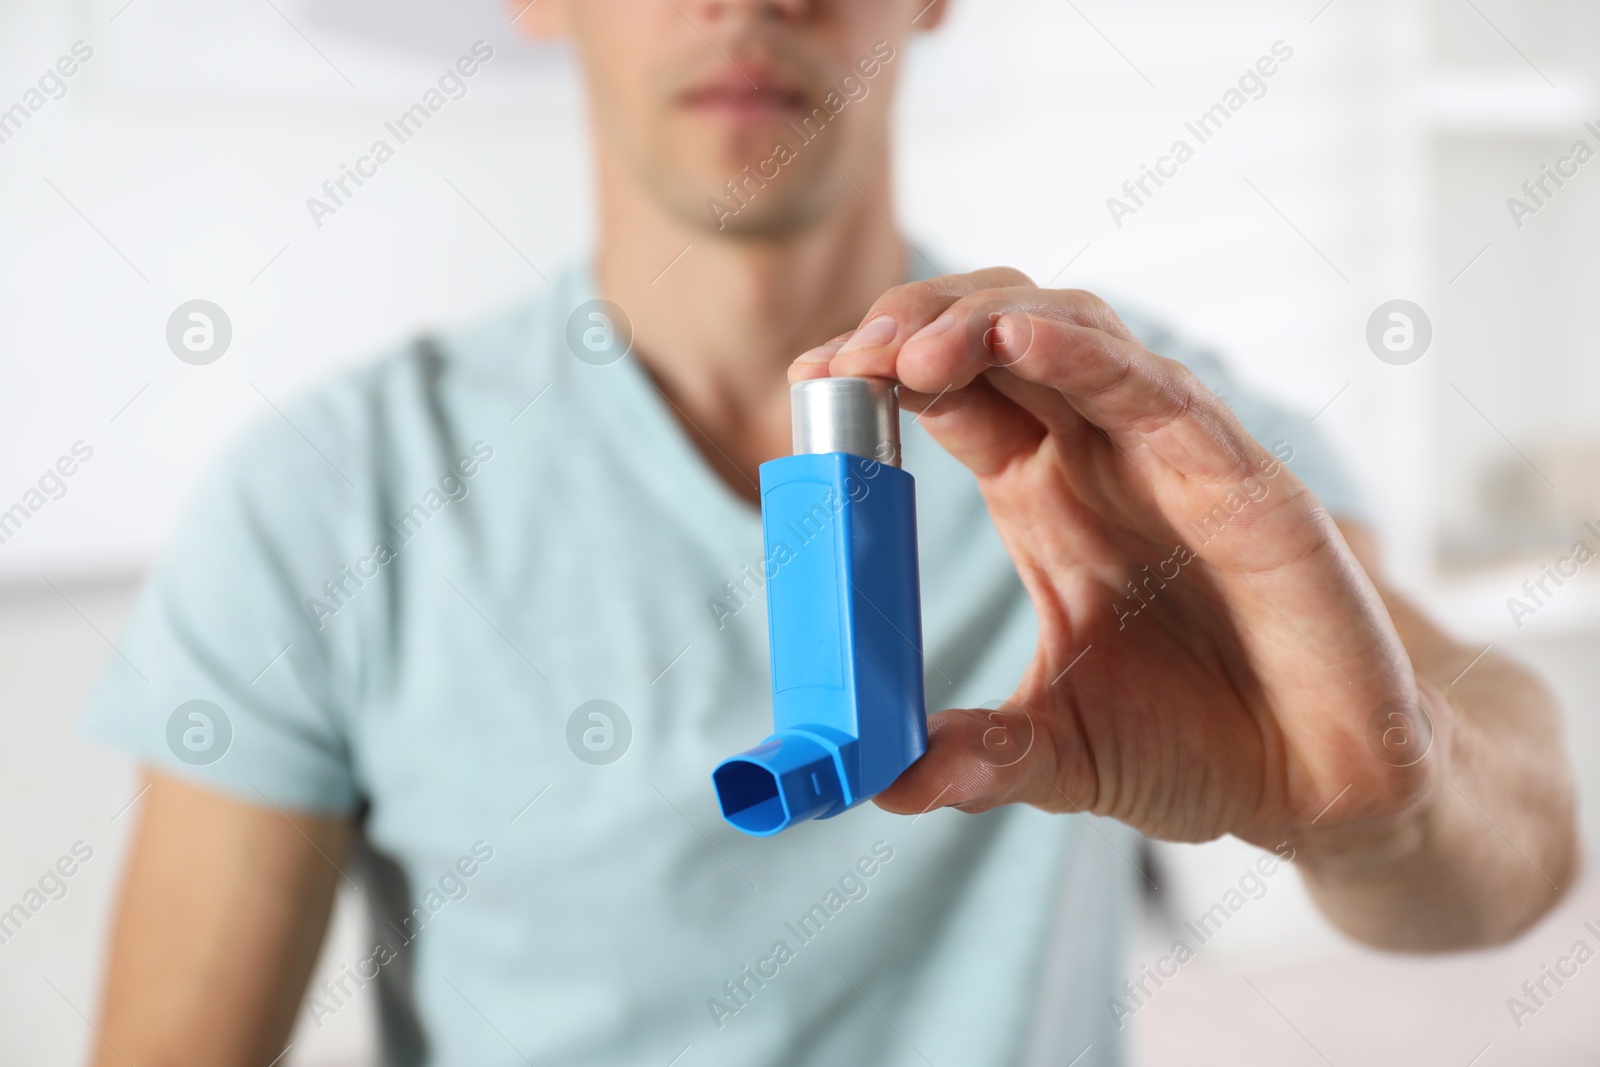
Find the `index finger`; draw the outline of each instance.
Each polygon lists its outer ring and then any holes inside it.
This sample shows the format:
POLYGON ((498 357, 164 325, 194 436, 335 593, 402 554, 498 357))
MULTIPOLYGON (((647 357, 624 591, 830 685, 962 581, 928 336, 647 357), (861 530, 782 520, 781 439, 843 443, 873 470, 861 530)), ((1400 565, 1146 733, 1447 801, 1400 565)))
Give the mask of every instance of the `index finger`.
POLYGON ((806 359, 814 354, 808 353, 789 367, 790 383, 829 375, 871 377, 893 377, 896 355, 901 345, 956 303, 974 293, 1004 287, 1031 287, 1033 283, 1022 271, 1007 267, 994 267, 964 274, 943 275, 894 287, 882 294, 865 314, 856 330, 825 359, 806 359))
MULTIPOLYGON (((1050 396, 1065 397, 1075 412, 1126 445, 1139 440, 1181 474, 1226 481, 1257 465, 1265 453, 1226 407, 1186 366, 1147 351, 1103 303, 1089 295, 1064 292, 1042 309, 1030 299, 995 308, 995 329, 979 338, 964 330, 929 331, 900 347, 888 376, 918 385, 930 380, 954 381, 958 386, 982 374, 996 381, 1011 379, 1044 387, 1050 396)), ((984 294, 974 294, 953 305, 947 313, 969 318, 989 307, 984 294)))

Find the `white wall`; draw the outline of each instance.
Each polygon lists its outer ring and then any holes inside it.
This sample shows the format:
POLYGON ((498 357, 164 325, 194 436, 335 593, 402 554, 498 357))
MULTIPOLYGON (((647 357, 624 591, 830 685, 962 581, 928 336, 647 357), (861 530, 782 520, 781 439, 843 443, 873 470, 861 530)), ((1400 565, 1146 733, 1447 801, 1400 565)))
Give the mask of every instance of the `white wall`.
MULTIPOLYGON (((25 16, 29 32, 12 38, 17 71, 41 67, 80 37, 96 49, 62 101, 52 103, 1 151, 0 186, 13 236, 0 250, 0 279, 12 311, 0 325, 0 344, 19 357, 0 415, 14 444, 0 459, 0 489, 15 494, 79 437, 97 446, 95 463, 0 554, 0 574, 26 579, 45 569, 138 568, 160 544, 187 487, 221 442, 274 400, 431 322, 461 318, 542 283, 507 241, 547 274, 587 237, 584 148, 570 69, 560 54, 537 56, 498 35, 498 58, 342 212, 315 229, 303 202, 499 17, 494 4, 478 4, 425 55, 384 50, 314 21, 315 7, 280 5, 359 88, 353 89, 271 9, 252 4, 136 3, 122 11, 112 2, 25 16), (174 306, 197 295, 219 303, 236 324, 231 354, 209 368, 183 366, 163 346, 163 325, 174 306), (446 182, 452 182, 504 233, 493 232, 446 182)), ((953 265, 1013 262, 1043 280, 1107 288, 1161 311, 1232 353, 1249 378, 1313 410, 1356 376, 1355 400, 1382 387, 1374 361, 1354 349, 1367 308, 1390 295, 1373 195, 1361 172, 1380 148, 1350 103, 1365 22, 1329 17, 1312 25, 1270 3, 1117 5, 995 0, 956 6, 954 22, 914 58, 902 117, 904 230, 953 265), (1263 99, 1253 103, 1136 217, 1113 227, 1104 202, 1280 38, 1296 50, 1263 99), (1351 280, 1343 282, 1245 183, 1252 180, 1351 280)), ((1358 404, 1340 404, 1324 423, 1355 448, 1363 440, 1358 404)), ((1383 490, 1383 466, 1368 462, 1363 479, 1383 490)), ((1384 412, 1382 394, 1366 396, 1367 412, 1384 412)))

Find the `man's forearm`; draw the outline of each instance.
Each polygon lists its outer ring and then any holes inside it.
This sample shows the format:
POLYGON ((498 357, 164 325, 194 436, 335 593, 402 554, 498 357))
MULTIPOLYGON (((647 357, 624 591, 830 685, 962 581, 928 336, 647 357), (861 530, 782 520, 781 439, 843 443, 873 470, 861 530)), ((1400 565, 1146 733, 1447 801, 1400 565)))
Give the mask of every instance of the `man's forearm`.
POLYGON ((1506 657, 1462 647, 1398 597, 1385 597, 1419 680, 1420 704, 1432 722, 1431 748, 1413 768, 1427 784, 1415 808, 1381 826, 1345 828, 1337 838, 1307 842, 1300 855, 1307 884, 1323 910, 1348 934, 1379 947, 1413 950, 1448 949, 1495 943, 1513 936, 1544 914, 1572 881, 1579 865, 1574 790, 1563 749, 1560 712, 1551 694, 1533 674, 1506 657))

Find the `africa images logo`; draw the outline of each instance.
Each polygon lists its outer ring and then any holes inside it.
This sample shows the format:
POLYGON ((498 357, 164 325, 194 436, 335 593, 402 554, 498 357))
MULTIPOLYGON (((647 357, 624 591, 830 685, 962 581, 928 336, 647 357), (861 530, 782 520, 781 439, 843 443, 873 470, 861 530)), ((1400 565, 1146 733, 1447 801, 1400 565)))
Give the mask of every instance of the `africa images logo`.
POLYGON ((192 766, 205 766, 216 762, 224 756, 231 745, 233 734, 231 719, 221 707, 209 700, 195 699, 182 704, 170 714, 166 728, 166 739, 169 750, 181 761, 192 766))

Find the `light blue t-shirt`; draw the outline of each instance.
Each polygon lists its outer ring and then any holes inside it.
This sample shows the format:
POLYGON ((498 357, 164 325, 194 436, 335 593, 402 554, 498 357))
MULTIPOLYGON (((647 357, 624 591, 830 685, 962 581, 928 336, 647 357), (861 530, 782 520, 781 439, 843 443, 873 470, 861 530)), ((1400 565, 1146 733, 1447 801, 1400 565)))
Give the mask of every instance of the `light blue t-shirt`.
MULTIPOLYGON (((717 479, 633 355, 603 366, 574 356, 568 319, 596 294, 589 269, 576 268, 536 299, 475 327, 420 341, 330 385, 253 431, 196 497, 174 546, 151 577, 86 719, 86 730, 148 763, 259 805, 360 817, 364 845, 345 873, 363 884, 373 911, 368 950, 345 962, 333 987, 312 989, 303 1010, 318 1021, 356 997, 378 997, 386 1063, 449 1065, 907 1067, 1122 1061, 1109 1000, 1138 894, 1137 835, 1115 822, 1013 807, 975 816, 949 810, 896 818, 870 805, 763 840, 740 835, 719 818, 709 771, 769 732, 770 702, 759 513, 717 479)), ((907 415, 903 465, 916 479, 929 707, 992 705, 1010 695, 1035 650, 1035 615, 972 481, 907 415)), ((1356 499, 1307 422, 1244 399, 1209 356, 1183 350, 1167 332, 1129 320, 1151 348, 1191 363, 1265 442, 1292 441, 1294 467, 1336 515, 1353 513, 1356 499)))

